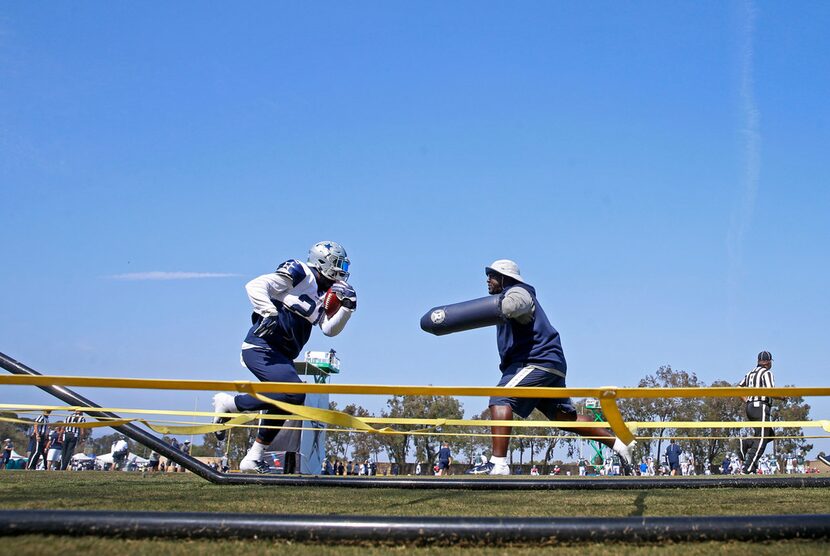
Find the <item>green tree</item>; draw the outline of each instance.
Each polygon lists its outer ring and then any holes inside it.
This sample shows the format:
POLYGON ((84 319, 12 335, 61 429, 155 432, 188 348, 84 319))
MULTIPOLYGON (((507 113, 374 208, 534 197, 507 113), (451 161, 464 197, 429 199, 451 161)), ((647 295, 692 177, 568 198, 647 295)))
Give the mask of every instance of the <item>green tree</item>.
MULTIPOLYGON (((549 439, 547 437, 551 430, 549 427, 530 427, 521 429, 523 435, 527 435, 527 445, 529 452, 529 463, 536 463, 536 453, 542 451, 546 445, 549 439)), ((535 408, 527 420, 534 421, 543 421, 547 418, 535 408)))
MULTIPOLYGON (((455 432, 464 434, 455 438, 454 443, 454 450, 461 456, 463 455, 468 463, 473 463, 477 456, 482 453, 487 453, 491 446, 491 437, 478 435, 489 435, 490 431, 489 427, 483 426, 464 426, 455 428, 455 432)), ((490 420, 491 418, 489 407, 480 413, 472 416, 471 420, 490 420)), ((462 461, 459 456, 458 461, 462 461)))
POLYGON ((223 454, 223 452, 215 450, 217 449, 206 444, 193 444, 191 447, 191 456, 196 457, 221 457, 223 454))
MULTIPOLYGON (((707 458, 712 466, 719 463, 728 452, 737 451, 737 443, 740 436, 740 429, 732 428, 714 428, 709 430, 693 429, 694 434, 710 437, 706 440, 695 442, 696 447, 700 447, 700 454, 695 453, 696 460, 702 465, 707 458)), ((723 397, 705 397, 702 401, 699 420, 705 422, 730 422, 739 421, 745 417, 740 399, 723 397)), ((730 382, 723 380, 716 380, 710 385, 714 387, 728 387, 733 386, 730 382)))
MULTIPOLYGON (((783 398, 777 398, 772 401, 773 409, 773 419, 779 421, 800 421, 809 420, 810 405, 804 401, 803 397, 799 396, 794 396, 783 398)), ((783 437, 790 436, 803 438, 785 438, 777 439, 775 449, 776 454, 785 454, 791 452, 795 453, 798 450, 804 450, 805 454, 813 449, 813 445, 809 443, 803 437, 803 428, 782 428, 778 434, 783 437)))
MULTIPOLYGON (((30 427, 29 425, 0 421, 0 442, 9 437, 13 442, 16 452, 21 455, 26 455, 28 450, 29 438, 26 433, 30 427)), ((0 417, 12 419, 21 419, 18 415, 11 412, 0 412, 0 417)))
MULTIPOLYGON (((710 422, 733 422, 746 420, 744 405, 738 398, 715 397, 683 398, 662 397, 649 399, 627 399, 620 402, 620 410, 626 421, 651 421, 658 422, 681 421, 710 422)), ((640 453, 649 453, 655 443, 658 461, 662 451, 663 439, 667 437, 691 437, 681 444, 693 453, 699 465, 708 459, 711 465, 717 465, 726 453, 737 450, 742 431, 736 428, 690 429, 674 429, 668 425, 652 430, 652 438, 640 438, 640 453)), ((662 388, 697 387, 707 386, 692 373, 674 370, 669 366, 663 366, 653 375, 649 375, 639 381, 638 387, 662 388)), ((800 396, 774 401, 775 419, 783 421, 808 420, 810 407, 800 396)), ((803 438, 783 439, 777 440, 776 453, 784 453, 798 449, 809 451, 814 447, 803 438)), ((801 428, 782 429, 781 436, 803 436, 801 428)), ((733 383, 723 380, 716 380, 710 385, 714 387, 730 387, 733 383)))
MULTIPOLYGON (((224 442, 219 442, 213 433, 203 435, 203 450, 207 455, 220 457, 227 452, 229 465, 232 469, 238 467, 239 462, 243 459, 255 439, 257 434, 257 430, 256 426, 238 426, 227 430, 226 438, 224 442)), ((165 435, 164 440, 169 443, 170 438, 165 435)), ((246 425, 254 425, 257 423, 253 421, 246 425)), ((270 420, 265 423, 273 423, 270 420)))
MULTIPOLYGON (((402 467, 406 463, 406 459, 410 449, 411 435, 407 434, 383 434, 378 436, 378 441, 386 451, 391 459, 402 467)), ((393 395, 393 397, 387 400, 386 407, 388 407, 380 412, 383 418, 404 418, 408 417, 405 412, 403 396, 393 395)), ((400 427, 395 430, 405 431, 410 429, 400 427)))
MULTIPOLYGON (((511 442, 511 451, 514 449, 519 452, 519 463, 523 465, 525 452, 529 452, 529 456, 528 463, 535 463, 537 452, 542 454, 542 463, 546 464, 552 457, 553 451, 560 439, 549 437, 549 434, 559 432, 549 427, 541 426, 535 427, 514 427, 511 442)), ((534 409, 526 420, 514 414, 514 421, 544 421, 548 419, 538 409, 534 409)))
MULTIPOLYGON (((352 448, 352 458, 356 461, 362 462, 367 460, 372 454, 376 455, 379 449, 378 435, 361 431, 355 431, 350 433, 350 441, 352 448)), ((358 417, 368 417, 372 415, 368 410, 357 404, 348 404, 344 410, 345 413, 358 417)))
MULTIPOLYGON (((463 418, 463 408, 461 403, 455 398, 447 396, 412 395, 410 396, 402 396, 402 406, 406 415, 413 418, 436 419, 444 418, 459 419, 463 418)), ((417 459, 431 464, 435 459, 442 439, 439 434, 413 435, 413 441, 417 459)), ((442 432, 442 427, 436 427, 434 432, 438 433, 442 432)), ((450 444, 457 449, 458 445, 456 440, 450 444)))
MULTIPOLYGON (((620 400, 619 405, 622 416, 627 421, 663 422, 696 420, 702 414, 702 400, 698 398, 681 398, 660 397, 656 398, 640 398, 620 400)), ((659 367, 654 375, 648 375, 639 381, 638 388, 666 388, 697 387, 704 386, 695 374, 680 370, 673 370, 670 365, 659 367)), ((687 432, 678 431, 668 425, 652 429, 652 438, 642 438, 638 444, 637 457, 650 453, 656 443, 656 457, 659 462, 665 438, 680 435, 688 436, 687 432)))
MULTIPOLYGON (((350 433, 337 428, 328 427, 326 431, 326 442, 325 447, 327 456, 333 456, 338 459, 346 459, 349 446, 350 446, 350 433)), ((338 411, 337 403, 333 401, 329 401, 329 410, 338 411)))

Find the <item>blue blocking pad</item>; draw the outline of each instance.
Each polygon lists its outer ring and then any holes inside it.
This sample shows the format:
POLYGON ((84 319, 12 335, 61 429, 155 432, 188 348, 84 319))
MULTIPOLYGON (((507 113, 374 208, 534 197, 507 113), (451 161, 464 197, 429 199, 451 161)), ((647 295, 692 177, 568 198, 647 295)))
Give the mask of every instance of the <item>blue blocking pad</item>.
POLYGON ((421 317, 420 323, 421 329, 437 336, 499 324, 503 319, 500 307, 502 295, 490 295, 489 296, 458 303, 434 307, 421 317))

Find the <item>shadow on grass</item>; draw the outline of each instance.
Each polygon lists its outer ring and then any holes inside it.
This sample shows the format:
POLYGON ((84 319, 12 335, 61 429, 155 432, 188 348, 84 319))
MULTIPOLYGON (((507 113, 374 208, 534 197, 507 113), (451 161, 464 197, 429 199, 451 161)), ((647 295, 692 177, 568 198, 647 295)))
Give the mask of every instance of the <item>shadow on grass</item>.
POLYGON ((438 494, 434 494, 402 502, 393 503, 384 505, 383 508, 389 510, 402 507, 410 507, 418 504, 429 503, 434 503, 440 501, 445 501, 459 498, 462 493, 458 492, 445 492, 438 494))
POLYGON ((648 493, 644 492, 640 492, 637 496, 634 502, 634 508, 628 517, 642 517, 645 512, 645 499, 648 493))

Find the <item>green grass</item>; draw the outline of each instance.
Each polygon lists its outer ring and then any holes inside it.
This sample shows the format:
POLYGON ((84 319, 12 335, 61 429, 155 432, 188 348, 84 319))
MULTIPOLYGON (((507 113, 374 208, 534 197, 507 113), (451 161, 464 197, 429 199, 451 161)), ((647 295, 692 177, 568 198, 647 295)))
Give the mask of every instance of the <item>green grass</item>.
MULTIPOLYGON (((11 471, 0 473, 0 495, 4 509, 48 509, 227 512, 237 513, 394 516, 593 517, 727 515, 830 513, 830 498, 826 489, 817 488, 752 490, 746 489, 575 491, 465 491, 259 486, 215 486, 190 474, 164 474, 150 475, 94 472, 72 473, 11 471), (747 500, 757 500, 763 503, 748 505, 747 500)), ((290 549, 292 554, 324 554, 336 549, 338 554, 384 554, 392 552, 423 554, 525 554, 538 553, 538 547, 483 548, 445 547, 419 547, 325 546, 269 541, 174 541, 27 536, 3 538, 4 549, 14 554, 74 554, 115 552, 135 554, 204 554, 220 552, 262 554, 290 549)), ((830 544, 821 542, 790 541, 750 545, 753 553, 770 554, 786 551, 790 554, 828 553, 830 544)), ((562 554, 623 552, 633 554, 651 554, 665 546, 619 545, 557 546, 562 554)), ((684 556, 718 553, 746 553, 747 543, 697 543, 683 546, 684 556)))
POLYGON ((660 490, 562 491, 494 491, 428 490, 260 486, 256 485, 216 486, 189 473, 149 475, 94 472, 73 473, 12 471, 0 475, 0 495, 6 509, 57 509, 230 512, 237 513, 412 516, 569 517, 589 516, 600 517, 714 515, 830 513, 830 492, 821 488, 747 490, 743 489, 660 490), (764 504, 747 506, 747 498, 759 498, 764 504))
POLYGON ((652 545, 636 545, 587 543, 576 545, 534 547, 480 547, 344 546, 326 546, 268 541, 181 541, 101 539, 93 537, 62 537, 21 536, 1 539, 4 552, 16 556, 38 556, 90 554, 120 554, 134 556, 158 556, 162 555, 181 556, 226 554, 300 556, 336 555, 341 556, 376 556, 390 554, 404 556, 454 556, 458 555, 471 556, 537 556, 550 553, 565 556, 581 556, 621 554, 636 556, 663 556, 681 551, 684 556, 698 556, 727 555, 744 556, 749 553, 760 556, 777 556, 826 555, 830 549, 830 542, 786 541, 767 543, 710 542, 683 544, 664 543, 652 545))

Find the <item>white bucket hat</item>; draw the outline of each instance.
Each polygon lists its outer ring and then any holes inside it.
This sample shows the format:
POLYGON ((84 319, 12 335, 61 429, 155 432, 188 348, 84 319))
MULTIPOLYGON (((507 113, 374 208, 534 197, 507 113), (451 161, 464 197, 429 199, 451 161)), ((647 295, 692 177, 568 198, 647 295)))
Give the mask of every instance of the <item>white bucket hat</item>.
POLYGON ((525 283, 522 277, 521 278, 519 267, 514 261, 506 259, 495 260, 490 266, 485 268, 485 272, 494 272, 512 278, 518 282, 525 283))

